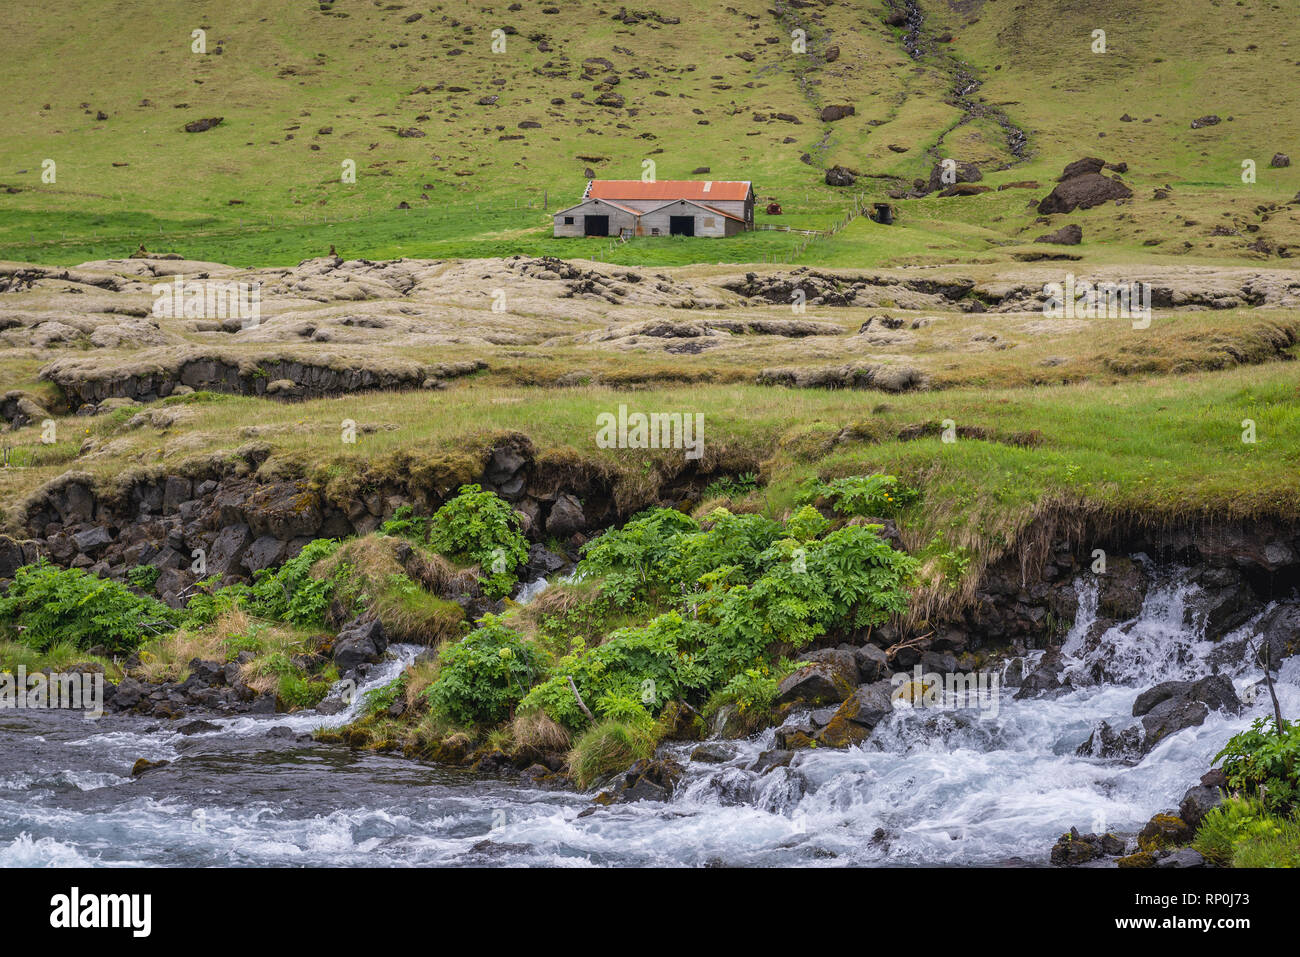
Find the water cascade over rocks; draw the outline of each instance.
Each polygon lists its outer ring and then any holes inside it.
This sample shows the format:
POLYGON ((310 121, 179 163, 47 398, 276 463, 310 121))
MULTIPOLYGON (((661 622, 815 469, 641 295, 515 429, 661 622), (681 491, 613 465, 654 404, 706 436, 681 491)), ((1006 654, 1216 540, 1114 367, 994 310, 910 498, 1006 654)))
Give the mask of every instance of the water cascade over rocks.
MULTIPOLYGON (((532 788, 515 779, 480 776, 391 756, 311 743, 307 731, 347 723, 367 691, 395 678, 420 649, 399 644, 368 674, 353 703, 341 712, 214 719, 215 730, 186 737, 155 720, 119 714, 93 725, 68 712, 9 712, 0 727, 0 864, 179 862, 198 865, 411 864, 953 864, 1044 863, 1055 838, 1071 828, 1114 832, 1129 843, 1154 812, 1176 806, 1230 736, 1271 710, 1255 658, 1263 640, 1276 640, 1278 623, 1299 610, 1293 600, 1269 603, 1215 641, 1206 637, 1205 586, 1184 567, 1149 568, 1151 582, 1136 614, 1120 623, 1098 615, 1098 588, 1087 575, 1073 581, 1078 610, 1060 648, 1004 663, 995 707, 895 710, 857 747, 782 751, 776 727, 748 739, 669 744, 661 751, 686 769, 668 800, 593 806, 589 795, 532 788), (141 757, 170 763, 133 778, 130 768, 141 757), (1051 681, 1028 682, 1045 669, 1051 681)), ((1283 659, 1276 684, 1284 714, 1300 714, 1300 655, 1283 659)))

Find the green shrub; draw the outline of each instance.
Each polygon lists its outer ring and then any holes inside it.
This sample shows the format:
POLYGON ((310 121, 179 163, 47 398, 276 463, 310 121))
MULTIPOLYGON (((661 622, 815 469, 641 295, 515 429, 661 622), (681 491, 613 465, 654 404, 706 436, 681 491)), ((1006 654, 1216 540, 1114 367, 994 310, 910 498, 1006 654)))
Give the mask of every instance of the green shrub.
POLYGON ((1300 867, 1300 821, 1294 818, 1289 819, 1270 813, 1263 801, 1252 797, 1234 797, 1226 800, 1207 814, 1200 826, 1192 846, 1210 861, 1221 866, 1248 867, 1300 867))
POLYGON ((340 541, 332 539, 317 539, 308 543, 296 557, 282 564, 278 571, 260 570, 256 575, 248 599, 249 610, 262 617, 286 621, 305 627, 322 625, 339 584, 346 582, 346 566, 342 566, 328 579, 316 579, 311 574, 312 565, 333 554, 340 547, 340 541))
POLYGON ((820 537, 830 525, 829 521, 810 505, 804 505, 792 515, 786 523, 786 536, 804 542, 820 537))
POLYGON ((657 617, 644 625, 615 630, 601 646, 568 656, 557 663, 550 677, 530 691, 521 703, 522 710, 543 710, 555 721, 575 731, 589 724, 569 685, 570 677, 588 707, 605 697, 621 696, 640 702, 650 714, 656 713, 668 701, 708 687, 708 673, 696 662, 693 652, 700 647, 704 629, 700 623, 672 612, 657 617))
POLYGON ((693 589, 702 575, 722 567, 736 568, 743 577, 751 577, 757 573, 759 557, 770 545, 782 536, 781 525, 758 514, 735 515, 726 509, 717 508, 707 518, 710 528, 681 534, 675 539, 671 558, 665 563, 670 583, 693 589))
POLYGON ((758 486, 757 476, 753 473, 743 473, 734 477, 726 477, 715 480, 708 485, 704 490, 701 497, 705 501, 716 498, 741 498, 756 490, 758 486))
POLYGON ((401 697, 405 694, 406 677, 404 673, 391 682, 383 686, 369 690, 364 694, 361 710, 364 716, 368 716, 386 711, 401 697))
POLYGON ((452 559, 469 560, 479 565, 483 575, 480 579, 485 592, 492 597, 502 597, 510 592, 517 580, 515 571, 528 560, 528 540, 519 532, 519 518, 508 502, 491 492, 484 492, 478 484, 461 486, 459 494, 441 507, 434 515, 429 526, 429 543, 435 550, 452 559))
POLYGON ((91 575, 79 569, 63 569, 43 562, 18 568, 5 595, 0 598, 0 631, 39 652, 57 643, 69 643, 82 651, 100 645, 110 654, 129 652, 146 639, 174 630, 181 615, 153 598, 138 595, 123 584, 91 575))
POLYGON ((629 722, 607 719, 593 726, 576 741, 569 758, 570 773, 577 785, 585 789, 603 777, 626 769, 638 760, 651 757, 655 749, 654 727, 652 723, 648 726, 637 719, 629 722))
POLYGON ((1287 812, 1300 803, 1300 722, 1283 721, 1280 730, 1273 718, 1261 718, 1254 721, 1249 729, 1232 737, 1215 759, 1221 761, 1230 788, 1259 797, 1270 811, 1287 812))
POLYGON ((160 569, 151 565, 136 565, 127 572, 127 581, 134 587, 146 593, 153 593, 158 579, 161 573, 160 569))
POLYGON ((619 529, 609 531, 582 546, 583 556, 577 570, 579 577, 604 576, 604 592, 619 608, 628 608, 653 593, 677 584, 673 564, 681 536, 699 531, 699 525, 694 519, 674 509, 654 508, 638 514, 619 529))
POLYGON ((831 500, 833 510, 842 515, 874 517, 891 517, 918 500, 920 496, 919 492, 904 485, 895 476, 884 474, 874 474, 866 476, 850 476, 826 482, 814 481, 807 486, 804 497, 809 500, 824 497, 831 500))
POLYGON ((424 693, 432 710, 460 724, 492 723, 504 720, 543 671, 543 655, 539 649, 502 623, 500 617, 484 615, 479 627, 459 642, 445 646, 440 655, 440 669, 438 677, 424 693))
POLYGON ((430 519, 426 516, 416 516, 412 507, 408 505, 402 505, 395 510, 392 518, 381 525, 380 530, 381 534, 401 537, 422 543, 427 543, 430 529, 430 519))
POLYGON ((217 589, 221 575, 214 575, 198 582, 193 587, 194 591, 183 611, 183 621, 185 628, 198 629, 214 622, 225 613, 236 608, 243 608, 248 606, 252 592, 249 586, 239 583, 223 589, 217 589))

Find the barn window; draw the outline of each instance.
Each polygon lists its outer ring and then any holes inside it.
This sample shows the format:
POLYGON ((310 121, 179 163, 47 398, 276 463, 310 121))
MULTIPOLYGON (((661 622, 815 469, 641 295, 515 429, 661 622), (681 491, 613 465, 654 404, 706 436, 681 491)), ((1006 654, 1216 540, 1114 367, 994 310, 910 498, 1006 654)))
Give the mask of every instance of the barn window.
POLYGON ((564 216, 564 225, 574 225, 574 216, 564 216))
POLYGON ((652 227, 651 234, 652 236, 656 236, 660 235, 660 231, 658 227, 652 227))

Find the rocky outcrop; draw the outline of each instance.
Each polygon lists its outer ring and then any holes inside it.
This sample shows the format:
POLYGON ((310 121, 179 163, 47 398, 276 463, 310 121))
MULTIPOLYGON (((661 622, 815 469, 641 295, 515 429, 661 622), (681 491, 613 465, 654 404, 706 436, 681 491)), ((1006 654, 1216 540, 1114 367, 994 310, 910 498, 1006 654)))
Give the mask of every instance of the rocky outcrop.
POLYGON ((1085 158, 1067 165, 1053 190, 1038 204, 1037 211, 1040 215, 1072 212, 1076 209, 1089 209, 1109 201, 1130 198, 1133 192, 1117 178, 1112 178, 1102 175, 1101 171, 1106 164, 1103 160, 1096 158, 1085 158))
POLYGON ((1076 826, 1060 837, 1051 850, 1049 859, 1052 866, 1075 866, 1103 860, 1108 857, 1117 857, 1123 854, 1125 849, 1125 842, 1114 834, 1080 833, 1076 826))
POLYGON ((481 360, 429 366, 416 363, 365 364, 342 361, 323 355, 314 357, 266 356, 250 359, 226 357, 218 353, 189 352, 158 355, 155 361, 134 361, 125 367, 84 358, 61 359, 41 369, 41 377, 57 384, 73 409, 96 404, 110 398, 125 398, 147 403, 172 395, 179 388, 285 399, 317 398, 360 391, 435 388, 448 379, 471 374, 487 367, 481 360))
POLYGON ((757 379, 758 384, 799 388, 874 390, 894 393, 926 390, 929 386, 929 378, 921 371, 911 367, 898 365, 876 365, 853 363, 844 365, 769 368, 761 370, 757 379))
POLYGON ((1133 707, 1133 715, 1141 718, 1145 733, 1143 745, 1144 751, 1149 751, 1163 739, 1184 729, 1202 724, 1211 711, 1223 711, 1230 714, 1239 713, 1241 705, 1231 681, 1224 676, 1213 675, 1194 681, 1166 681, 1151 688, 1140 694, 1133 707))
POLYGON ((388 643, 382 624, 376 619, 359 618, 345 625, 338 634, 333 645, 333 658, 341 675, 355 672, 362 664, 373 664, 380 661, 388 647, 388 643))

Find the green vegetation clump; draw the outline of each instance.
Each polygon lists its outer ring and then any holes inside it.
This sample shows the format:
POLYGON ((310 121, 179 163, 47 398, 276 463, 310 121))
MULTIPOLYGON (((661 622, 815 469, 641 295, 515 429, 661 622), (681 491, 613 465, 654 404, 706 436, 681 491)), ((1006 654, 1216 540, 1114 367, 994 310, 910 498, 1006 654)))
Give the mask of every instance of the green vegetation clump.
POLYGON ((432 710, 462 725, 494 723, 504 720, 543 671, 543 655, 537 646, 524 640, 497 617, 489 614, 481 619, 480 627, 458 642, 445 646, 440 655, 440 670, 437 678, 424 693, 432 710))
POLYGON ((318 539, 308 543, 296 557, 286 562, 276 571, 262 570, 257 574, 248 597, 249 610, 262 617, 286 621, 303 626, 322 624, 336 591, 346 579, 347 569, 341 566, 334 575, 326 579, 318 579, 311 575, 312 566, 333 554, 340 547, 340 542, 333 539, 318 539))
POLYGON ((131 651, 147 638, 174 629, 179 616, 175 611, 153 598, 137 595, 124 585, 112 580, 99 578, 80 569, 63 569, 43 562, 18 568, 6 593, 0 597, 0 633, 38 651, 43 651, 60 642, 82 650, 100 646, 109 654, 131 651))
POLYGON ((862 476, 850 476, 826 482, 815 480, 809 483, 805 492, 805 500, 811 501, 817 498, 827 498, 836 513, 848 516, 891 517, 920 499, 920 492, 903 484, 894 475, 874 474, 862 476))
POLYGON ((670 509, 653 509, 586 545, 578 576, 600 580, 601 595, 622 606, 662 609, 646 623, 615 629, 595 648, 578 640, 519 705, 522 712, 539 710, 570 731, 579 732, 591 723, 591 705, 613 695, 638 701, 653 717, 668 701, 744 700, 752 715, 764 714, 776 692, 772 661, 836 628, 850 630, 875 625, 904 612, 917 562, 879 537, 876 526, 848 525, 817 538, 789 537, 822 533, 829 523, 803 508, 785 525, 758 515, 736 515, 718 508, 702 523, 670 509))
POLYGON ((331 664, 316 675, 311 675, 282 651, 276 651, 258 660, 254 669, 259 676, 276 678, 275 687, 277 696, 286 709, 290 711, 315 707, 328 693, 330 688, 339 678, 336 668, 331 664))
POLYGON ((653 725, 639 720, 620 720, 611 718, 594 725, 577 740, 570 755, 570 774, 579 787, 588 788, 602 778, 627 768, 636 761, 648 758, 653 755, 656 743, 653 725))
POLYGON ((1275 719, 1259 718, 1245 731, 1233 736, 1214 760, 1224 762, 1222 767, 1230 788, 1258 798, 1270 812, 1284 813, 1300 805, 1300 723, 1283 720, 1279 729, 1275 719))
POLYGON ((484 492, 478 484, 460 486, 458 495, 439 508, 428 524, 428 542, 436 551, 453 559, 467 559, 479 565, 483 573, 479 579, 485 592, 492 597, 501 597, 509 593, 517 580, 516 569, 527 561, 529 547, 527 540, 519 530, 519 519, 507 501, 490 492, 484 492))
POLYGON ((132 567, 127 573, 127 580, 130 585, 146 593, 153 593, 156 583, 162 571, 154 566, 145 564, 132 567))
POLYGON ((1271 812, 1264 801, 1253 797, 1240 796, 1229 798, 1208 813, 1200 825, 1192 846, 1207 859, 1221 866, 1246 867, 1300 867, 1300 816, 1287 817, 1271 812))

